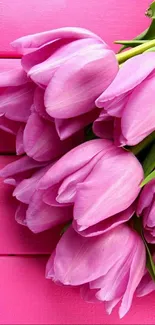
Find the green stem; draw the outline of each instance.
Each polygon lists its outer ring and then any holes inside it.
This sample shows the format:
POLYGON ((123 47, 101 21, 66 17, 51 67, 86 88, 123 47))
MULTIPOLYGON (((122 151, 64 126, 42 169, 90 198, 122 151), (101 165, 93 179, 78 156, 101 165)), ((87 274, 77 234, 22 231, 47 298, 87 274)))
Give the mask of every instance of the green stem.
POLYGON ((117 54, 116 53, 116 57, 118 61, 118 63, 122 63, 129 59, 130 58, 134 56, 138 55, 155 46, 155 38, 154 40, 150 40, 146 42, 145 43, 131 49, 121 53, 117 54))
POLYGON ((152 133, 146 137, 143 141, 136 145, 132 147, 131 147, 130 151, 134 153, 136 155, 137 155, 146 147, 153 142, 154 139, 155 141, 155 132, 152 133))

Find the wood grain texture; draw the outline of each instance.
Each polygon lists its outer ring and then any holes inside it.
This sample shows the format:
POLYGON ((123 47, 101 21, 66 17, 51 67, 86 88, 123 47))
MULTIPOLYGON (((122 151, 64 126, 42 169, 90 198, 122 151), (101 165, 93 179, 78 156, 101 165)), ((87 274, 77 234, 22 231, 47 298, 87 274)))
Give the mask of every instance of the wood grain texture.
MULTIPOLYGON (((0 254, 36 254, 51 253, 57 242, 60 237, 60 228, 55 228, 45 232, 38 234, 33 234, 30 230, 25 227, 18 224, 17 223, 14 218, 17 205, 16 200, 12 196, 13 187, 9 185, 4 184, 2 178, 0 178, 0 254)), ((8 163, 15 160, 15 157, 4 156, 0 156, 0 169, 4 167, 8 163)))
POLYGON ((80 298, 79 289, 65 287, 56 285, 52 281, 44 279, 45 268, 47 257, 0 257, 0 270, 1 274, 0 279, 0 323, 3 324, 154 324, 155 320, 155 315, 154 311, 155 307, 155 295, 151 294, 145 299, 136 298, 130 312, 121 321, 117 315, 117 310, 109 317, 105 312, 103 304, 90 304, 86 303, 80 298))
MULTIPOLYGON (((132 0, 128 1, 120 0, 84 0, 86 1, 78 0, 26 0, 1 0, 0 5, 0 27, 1 33, 0 46, 1 56, 6 56, 11 55, 11 48, 9 44, 15 39, 24 35, 43 31, 64 26, 76 26, 88 28, 102 36, 107 43, 112 46, 114 40, 121 39, 129 39, 135 36, 143 30, 148 24, 148 19, 143 15, 151 0, 132 0)), ((113 46, 116 50, 119 47, 113 46)))

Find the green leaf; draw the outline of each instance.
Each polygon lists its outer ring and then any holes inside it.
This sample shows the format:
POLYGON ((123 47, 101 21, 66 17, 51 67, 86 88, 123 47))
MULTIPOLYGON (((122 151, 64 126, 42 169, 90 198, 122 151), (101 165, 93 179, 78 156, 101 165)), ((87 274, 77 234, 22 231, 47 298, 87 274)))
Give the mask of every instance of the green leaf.
POLYGON ((153 1, 148 9, 147 8, 145 15, 146 13, 146 17, 147 16, 150 18, 155 19, 155 2, 153 1))
POLYGON ((155 170, 153 171, 144 179, 140 185, 140 187, 142 187, 148 183, 152 180, 155 179, 155 170))
MULTIPOLYGON (((151 22, 150 26, 140 34, 132 40, 129 41, 132 42, 128 45, 129 44, 123 45, 124 46, 120 48, 120 49, 118 53, 122 52, 125 49, 129 47, 134 47, 139 45, 137 42, 137 44, 134 42, 133 41, 142 41, 151 40, 155 38, 155 16, 151 22), (133 42, 133 44, 131 43, 133 42)), ((128 40, 127 42, 129 42, 128 40)))
POLYGON ((137 46, 146 42, 146 40, 118 40, 113 42, 116 44, 124 45, 129 47, 133 47, 137 46))
POLYGON ((137 155, 144 149, 149 145, 155 140, 155 132, 152 132, 151 134, 146 137, 146 138, 136 145, 132 147, 131 147, 130 151, 134 153, 136 155, 137 155))
POLYGON ((143 163, 143 167, 145 176, 146 178, 155 168, 155 144, 154 142, 150 150, 143 163))

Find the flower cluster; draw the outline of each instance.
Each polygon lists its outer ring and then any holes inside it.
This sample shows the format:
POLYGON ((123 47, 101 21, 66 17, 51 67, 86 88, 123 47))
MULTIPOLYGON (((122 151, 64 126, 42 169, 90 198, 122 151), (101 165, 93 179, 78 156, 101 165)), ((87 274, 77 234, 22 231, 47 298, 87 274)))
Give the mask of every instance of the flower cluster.
MULTIPOLYGON (((47 265, 46 277, 64 285, 80 286, 81 294, 86 301, 103 302, 109 314, 120 301, 119 314, 122 318, 130 308, 134 294, 141 296, 155 290, 155 285, 146 267, 146 246, 155 242, 155 181, 154 177, 155 159, 154 135, 155 127, 154 91, 155 87, 155 52, 146 52, 129 59, 119 67, 118 60, 114 53, 101 38, 89 31, 79 28, 62 28, 50 31, 23 37, 13 42, 12 46, 22 53, 22 60, 11 60, 0 63, 0 128, 16 135, 16 154, 21 157, 3 168, 0 172, 0 176, 4 178, 4 182, 13 186, 13 196, 19 201, 15 219, 35 233, 43 231, 62 223, 64 232, 47 265)), ((155 255, 151 257, 152 264, 155 255)))

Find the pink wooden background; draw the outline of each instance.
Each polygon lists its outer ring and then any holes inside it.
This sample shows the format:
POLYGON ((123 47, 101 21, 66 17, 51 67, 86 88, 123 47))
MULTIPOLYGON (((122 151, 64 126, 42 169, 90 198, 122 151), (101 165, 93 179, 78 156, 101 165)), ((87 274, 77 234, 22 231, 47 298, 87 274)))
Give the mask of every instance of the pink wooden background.
MULTIPOLYGON (((87 304, 80 299, 79 290, 57 286, 50 281, 44 278, 45 265, 48 258, 48 254, 52 251, 59 237, 59 229, 50 230, 43 234, 35 235, 23 227, 15 223, 14 216, 16 203, 11 197, 11 187, 7 186, 0 179, 0 298, 0 324, 24 324, 28 323, 35 324, 146 324, 155 324, 155 294, 152 294, 145 298, 141 299, 135 299, 132 309, 123 320, 119 320, 116 310, 110 317, 105 314, 104 305, 87 304)), ((117 46, 113 44, 113 40, 120 39, 130 39, 146 28, 148 24, 148 20, 144 15, 145 10, 149 4, 148 0, 53 0, 2 0, 0 3, 0 29, 1 33, 0 42, 0 58, 17 57, 8 44, 19 36, 63 26, 79 26, 87 28, 97 33, 117 51, 117 46)), ((13 155, 7 155, 14 152, 14 138, 4 132, 0 131, 0 168, 10 161, 14 160, 13 155)))

